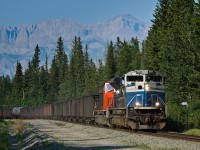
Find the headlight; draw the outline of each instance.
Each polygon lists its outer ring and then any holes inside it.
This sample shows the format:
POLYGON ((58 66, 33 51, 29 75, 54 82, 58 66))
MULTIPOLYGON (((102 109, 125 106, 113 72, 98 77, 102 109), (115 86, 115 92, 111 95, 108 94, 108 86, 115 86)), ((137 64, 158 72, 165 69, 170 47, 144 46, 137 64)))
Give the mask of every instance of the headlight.
POLYGON ((145 86, 145 90, 148 91, 149 89, 149 85, 147 83, 145 86))
POLYGON ((156 107, 157 107, 161 104, 158 102, 155 103, 156 107))
POLYGON ((135 103, 136 107, 139 107, 141 105, 139 104, 141 103, 137 102, 135 103))

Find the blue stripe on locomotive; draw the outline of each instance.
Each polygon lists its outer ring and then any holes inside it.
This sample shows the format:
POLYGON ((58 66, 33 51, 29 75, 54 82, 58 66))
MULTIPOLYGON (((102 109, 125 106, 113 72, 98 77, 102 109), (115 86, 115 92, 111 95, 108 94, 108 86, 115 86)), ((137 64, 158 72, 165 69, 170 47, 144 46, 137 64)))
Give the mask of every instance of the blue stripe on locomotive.
MULTIPOLYGON (((164 92, 150 91, 139 91, 135 92, 127 92, 126 95, 126 107, 128 104, 132 99, 135 95, 139 95, 137 97, 137 102, 138 102, 142 105, 139 107, 152 107, 154 104, 153 105, 151 99, 150 101, 151 96, 158 95, 163 101, 165 104, 165 94, 164 92), (143 97, 143 103, 142 100, 142 95, 143 97)), ((135 107, 136 100, 136 96, 133 101, 132 101, 128 107, 135 107)))

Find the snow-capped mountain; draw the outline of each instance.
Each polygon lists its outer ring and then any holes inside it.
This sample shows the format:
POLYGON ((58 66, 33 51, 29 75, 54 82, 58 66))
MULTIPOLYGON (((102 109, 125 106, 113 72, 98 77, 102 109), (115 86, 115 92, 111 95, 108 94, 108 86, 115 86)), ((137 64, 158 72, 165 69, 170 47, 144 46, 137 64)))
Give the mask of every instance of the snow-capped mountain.
POLYGON ((0 26, 0 76, 4 75, 8 75, 13 76, 15 72, 16 64, 17 60, 22 64, 23 68, 26 68, 29 60, 32 58, 36 45, 38 44, 40 48, 41 52, 40 58, 42 66, 44 63, 46 53, 48 54, 49 62, 49 66, 55 52, 57 41, 60 36, 63 38, 66 52, 68 54, 70 53, 71 43, 75 36, 81 37, 82 45, 88 44, 89 48, 89 53, 90 57, 94 60, 101 58, 103 60, 105 52, 106 44, 109 40, 116 41, 117 37, 123 40, 124 39, 129 40, 133 37, 137 37, 141 41, 146 37, 151 24, 139 20, 135 18, 131 15, 120 15, 116 17, 111 19, 104 22, 93 24, 79 24, 72 20, 66 19, 52 20, 43 22, 38 24, 24 25, 17 27, 5 26, 0 26))

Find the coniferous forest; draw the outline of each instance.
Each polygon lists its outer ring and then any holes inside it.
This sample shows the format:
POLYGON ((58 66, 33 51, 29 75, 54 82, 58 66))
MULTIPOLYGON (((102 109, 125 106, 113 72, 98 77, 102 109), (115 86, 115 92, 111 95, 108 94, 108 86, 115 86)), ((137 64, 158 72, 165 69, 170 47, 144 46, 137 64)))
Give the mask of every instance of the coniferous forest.
POLYGON ((174 130, 186 128, 186 107, 181 105, 181 102, 187 102, 189 107, 188 120, 189 128, 200 128, 200 40, 200 0, 196 1, 192 0, 158 0, 156 8, 154 12, 154 18, 146 39, 141 44, 135 36, 129 41, 116 37, 116 42, 109 41, 105 50, 105 61, 100 59, 97 62, 91 59, 88 53, 89 49, 88 45, 82 45, 81 41, 81 37, 74 37, 71 43, 71 52, 68 56, 65 52, 62 36, 58 38, 57 45, 52 62, 48 65, 48 55, 46 55, 45 65, 40 65, 40 46, 36 45, 32 59, 28 62, 28 67, 23 71, 20 62, 16 62, 16 72, 13 78, 6 76, 0 77, 0 107, 31 106, 36 106, 51 103, 98 92, 98 86, 102 83, 114 77, 122 75, 129 71, 139 69, 147 69, 159 71, 165 76, 168 128, 174 130), (140 49, 140 44, 142 48, 140 49))

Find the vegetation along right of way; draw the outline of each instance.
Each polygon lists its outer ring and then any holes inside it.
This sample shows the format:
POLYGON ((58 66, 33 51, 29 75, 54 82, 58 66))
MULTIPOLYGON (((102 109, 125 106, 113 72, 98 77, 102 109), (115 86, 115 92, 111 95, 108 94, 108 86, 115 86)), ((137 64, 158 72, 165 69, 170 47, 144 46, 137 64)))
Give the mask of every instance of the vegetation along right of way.
POLYGON ((170 130, 174 130, 178 131, 186 129, 187 125, 186 116, 186 107, 181 105, 183 101, 188 103, 188 128, 200 128, 200 43, 200 1, 188 0, 158 0, 156 8, 154 12, 154 17, 152 26, 149 31, 148 36, 142 43, 142 50, 139 49, 139 43, 137 38, 133 38, 129 41, 116 37, 116 42, 111 41, 107 43, 105 57, 105 61, 99 60, 96 62, 89 58, 88 49, 90 48, 86 45, 82 45, 80 37, 74 37, 71 48, 71 52, 68 56, 65 52, 62 36, 58 39, 54 57, 49 67, 47 56, 45 65, 40 65, 40 50, 39 45, 36 46, 34 55, 32 59, 28 64, 28 67, 23 73, 21 63, 17 61, 16 72, 12 80, 10 76, 0 77, 0 107, 27 106, 35 106, 67 99, 92 93, 97 92, 99 84, 112 78, 123 74, 131 70, 140 69, 151 69, 161 72, 165 77, 168 121, 167 126, 170 130))

